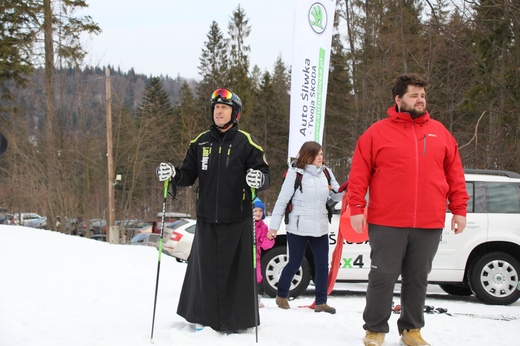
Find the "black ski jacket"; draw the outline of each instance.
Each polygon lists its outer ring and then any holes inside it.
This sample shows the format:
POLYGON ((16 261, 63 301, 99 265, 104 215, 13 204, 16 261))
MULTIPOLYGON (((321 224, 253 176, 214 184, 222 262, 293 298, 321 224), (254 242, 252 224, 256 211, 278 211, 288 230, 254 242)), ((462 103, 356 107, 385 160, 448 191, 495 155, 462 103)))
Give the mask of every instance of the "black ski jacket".
POLYGON ((191 141, 182 165, 178 169, 174 181, 177 186, 192 186, 198 177, 199 182, 196 211, 197 219, 210 223, 227 223, 238 222, 251 217, 252 213, 252 192, 246 181, 247 170, 251 168, 260 171, 264 174, 264 184, 257 191, 266 190, 270 184, 269 168, 262 148, 254 137, 247 132, 239 130, 237 124, 222 134, 213 124, 208 131, 203 132, 191 141))

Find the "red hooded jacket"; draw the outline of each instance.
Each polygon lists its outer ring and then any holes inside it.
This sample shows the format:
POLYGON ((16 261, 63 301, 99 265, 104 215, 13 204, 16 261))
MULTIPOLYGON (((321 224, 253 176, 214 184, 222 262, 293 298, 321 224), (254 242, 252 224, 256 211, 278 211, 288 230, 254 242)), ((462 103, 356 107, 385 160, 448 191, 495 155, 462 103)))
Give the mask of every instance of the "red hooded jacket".
POLYGON ((395 105, 387 110, 389 117, 375 123, 359 138, 353 157, 348 186, 349 202, 352 215, 362 214, 366 205, 365 197, 368 189, 369 197, 367 223, 393 227, 430 228, 444 228, 447 203, 449 209, 453 214, 465 216, 468 199, 463 169, 456 141, 447 129, 440 122, 430 118, 428 113, 414 119, 406 112, 397 112, 395 105))

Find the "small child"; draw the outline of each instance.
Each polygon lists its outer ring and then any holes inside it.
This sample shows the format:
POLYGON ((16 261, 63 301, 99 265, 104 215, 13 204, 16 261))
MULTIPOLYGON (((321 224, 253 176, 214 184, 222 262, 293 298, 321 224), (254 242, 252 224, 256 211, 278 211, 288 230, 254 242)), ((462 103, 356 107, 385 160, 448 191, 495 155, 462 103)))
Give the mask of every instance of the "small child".
POLYGON ((259 308, 263 308, 264 304, 261 302, 261 298, 264 293, 261 270, 261 251, 270 249, 275 243, 275 239, 268 239, 267 236, 268 232, 268 228, 262 219, 265 219, 265 206, 263 202, 257 197, 254 201, 254 206, 253 213, 255 221, 256 245, 256 260, 257 282, 257 286, 258 300, 259 308))

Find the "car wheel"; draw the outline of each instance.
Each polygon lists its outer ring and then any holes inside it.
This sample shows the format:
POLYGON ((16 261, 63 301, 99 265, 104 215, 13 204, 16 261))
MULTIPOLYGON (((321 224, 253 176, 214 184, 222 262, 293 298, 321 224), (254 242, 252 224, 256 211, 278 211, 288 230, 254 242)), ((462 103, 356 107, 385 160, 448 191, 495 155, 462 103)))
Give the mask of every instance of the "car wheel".
MULTIPOLYGON (((263 279, 265 293, 272 297, 276 296, 278 281, 282 271, 288 261, 286 246, 277 246, 262 254, 261 260, 263 279)), ((291 283, 289 294, 290 297, 296 297, 303 293, 308 287, 311 277, 311 271, 309 263, 305 257, 300 268, 296 273, 291 283)))
POLYGON ((494 252, 485 255, 476 260, 469 271, 469 284, 477 299, 487 304, 494 305, 508 305, 517 301, 520 297, 519 281, 520 269, 520 264, 515 258, 508 254, 501 252, 494 252))
POLYGON ((473 293, 470 287, 464 284, 439 284, 440 288, 445 292, 451 295, 458 296, 469 296, 473 295, 473 293))

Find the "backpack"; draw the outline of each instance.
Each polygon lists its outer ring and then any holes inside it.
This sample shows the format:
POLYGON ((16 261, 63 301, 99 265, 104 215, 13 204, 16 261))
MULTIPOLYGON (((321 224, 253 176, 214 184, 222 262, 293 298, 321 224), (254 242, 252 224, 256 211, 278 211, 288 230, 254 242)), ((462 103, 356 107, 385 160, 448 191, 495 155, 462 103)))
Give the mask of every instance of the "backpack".
MULTIPOLYGON (((302 193, 302 187, 301 182, 303 177, 303 173, 297 172, 294 184, 294 191, 286 207, 285 212, 284 223, 287 224, 289 223, 289 215, 292 211, 292 199, 297 189, 299 189, 302 193)), ((328 183, 329 190, 332 190, 331 185, 331 178, 330 173, 327 167, 324 167, 323 173, 324 173, 327 179, 328 183)), ((329 223, 331 223, 332 215, 333 214, 332 209, 332 204, 331 206, 327 200, 326 204, 326 208, 328 213, 328 217, 329 223)), ((283 181, 284 181, 288 171, 287 169, 283 174, 283 181)))

